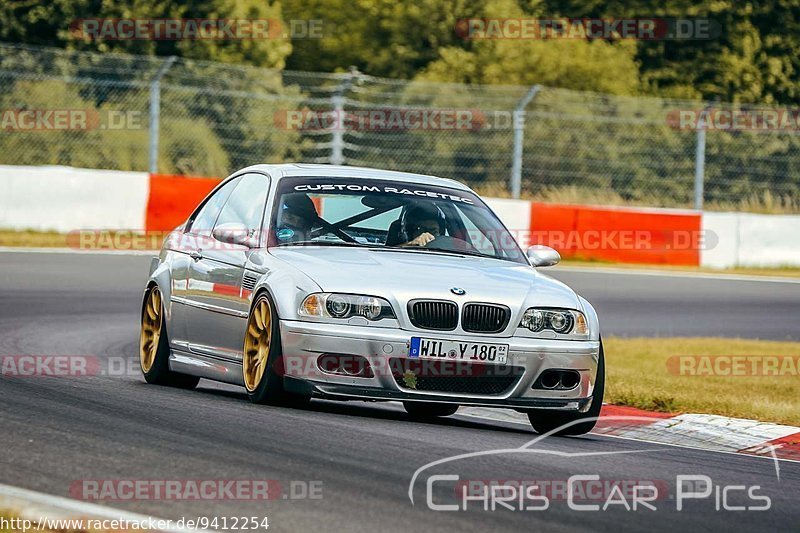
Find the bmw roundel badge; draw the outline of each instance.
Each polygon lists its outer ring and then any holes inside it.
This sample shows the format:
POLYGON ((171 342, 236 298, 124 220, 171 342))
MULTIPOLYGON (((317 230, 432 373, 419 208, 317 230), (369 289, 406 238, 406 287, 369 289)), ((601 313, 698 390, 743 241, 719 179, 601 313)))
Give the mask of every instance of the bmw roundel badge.
POLYGON ((463 288, 455 287, 454 287, 449 290, 452 292, 452 293, 459 296, 467 294, 466 293, 466 292, 463 288))

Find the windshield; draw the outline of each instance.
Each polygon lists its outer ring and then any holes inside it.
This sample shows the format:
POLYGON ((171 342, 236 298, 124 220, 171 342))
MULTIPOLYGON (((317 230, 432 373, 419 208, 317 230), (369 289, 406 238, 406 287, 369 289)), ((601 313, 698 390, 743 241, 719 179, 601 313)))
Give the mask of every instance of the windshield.
POLYGON ((275 246, 300 246, 304 245, 369 247, 382 250, 446 253, 487 257, 528 264, 516 242, 499 220, 476 195, 468 191, 440 187, 379 180, 347 178, 287 178, 280 182, 271 228, 270 245, 275 246))

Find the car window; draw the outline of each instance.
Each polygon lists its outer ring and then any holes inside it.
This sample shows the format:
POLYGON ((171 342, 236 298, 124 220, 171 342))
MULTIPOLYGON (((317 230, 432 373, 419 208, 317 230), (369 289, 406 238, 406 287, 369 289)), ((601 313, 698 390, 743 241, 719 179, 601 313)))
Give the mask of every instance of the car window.
POLYGON ((190 220, 187 232, 199 235, 209 236, 222 207, 227 199, 238 183, 239 178, 231 180, 215 191, 213 195, 207 199, 205 203, 197 210, 190 220))
POLYGON ((365 246, 385 248, 401 248, 406 252, 431 251, 504 259, 527 265, 527 260, 508 231, 486 205, 472 191, 425 184, 342 177, 298 177, 282 179, 278 187, 269 242, 271 246, 321 245, 330 246, 365 246))
POLYGON ((217 219, 214 227, 230 223, 238 223, 246 226, 251 235, 255 235, 261 226, 269 184, 269 179, 263 174, 247 174, 240 178, 239 182, 234 191, 230 194, 217 219))
POLYGON ((471 213, 474 217, 474 213, 467 212, 459 206, 457 209, 469 237, 471 244, 480 252, 485 255, 497 255, 497 250, 485 233, 476 225, 470 217, 471 213))

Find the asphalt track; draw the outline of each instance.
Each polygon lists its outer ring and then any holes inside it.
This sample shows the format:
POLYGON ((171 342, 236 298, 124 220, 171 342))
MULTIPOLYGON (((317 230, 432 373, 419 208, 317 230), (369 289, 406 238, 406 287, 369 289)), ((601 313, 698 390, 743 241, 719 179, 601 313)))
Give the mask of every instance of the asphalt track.
MULTIPOLYGON (((277 479, 285 496, 269 502, 240 500, 201 501, 147 500, 102 502, 110 506, 166 518, 197 517, 268 516, 271 531, 455 531, 534 530, 771 531, 796 529, 800 512, 795 500, 800 493, 800 463, 780 462, 780 481, 774 463, 767 459, 671 447, 597 436, 547 439, 535 445, 533 452, 479 456, 439 465, 422 473, 413 487, 415 506, 408 499, 409 484, 415 471, 431 461, 469 452, 517 448, 537 436, 524 426, 457 415, 434 423, 411 422, 397 405, 313 401, 309 408, 297 409, 251 405, 239 389, 202 381, 197 391, 187 391, 146 385, 134 369, 109 375, 65 377, 0 377, 0 482, 65 497, 75 480, 150 480, 277 479), (517 479, 561 482, 575 474, 596 474, 607 481, 655 480, 662 488, 662 497, 653 503, 658 510, 627 511, 620 504, 599 512, 573 511, 562 498, 553 498, 548 509, 540 511, 483 510, 481 502, 471 502, 467 511, 432 511, 426 503, 426 483, 431 473, 461 476, 461 480, 517 479), (771 498, 769 511, 716 510, 715 496, 687 502, 682 512, 676 511, 676 476, 708 475, 716 485, 760 486, 754 493, 771 498), (321 499, 291 498, 292 481, 321 482, 321 499)), ((0 253, 0 355, 92 355, 104 362, 121 359, 136 362, 138 308, 148 257, 75 254, 0 253)), ((598 306, 606 335, 720 335, 776 339, 797 338, 796 318, 800 309, 800 284, 789 284, 554 270, 554 276, 569 283, 598 306)), ((452 482, 437 482, 433 494, 438 503, 457 503, 452 482)), ((763 505, 734 492, 728 504, 763 505)))

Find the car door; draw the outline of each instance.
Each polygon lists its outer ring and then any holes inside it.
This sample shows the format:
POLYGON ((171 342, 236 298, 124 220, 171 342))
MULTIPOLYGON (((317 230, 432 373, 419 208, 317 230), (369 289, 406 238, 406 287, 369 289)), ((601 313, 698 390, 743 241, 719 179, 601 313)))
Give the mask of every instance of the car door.
POLYGON ((173 232, 168 240, 168 245, 173 253, 170 263, 170 274, 172 286, 171 296, 171 316, 170 343, 175 348, 187 350, 189 345, 189 336, 187 328, 187 317, 195 302, 196 293, 189 286, 192 265, 202 254, 201 243, 210 233, 222 207, 237 183, 238 179, 232 179, 218 186, 195 210, 187 221, 183 230, 173 232))
POLYGON ((191 265, 188 284, 192 288, 194 304, 187 314, 187 326, 191 351, 228 360, 240 360, 249 305, 248 294, 242 293, 242 280, 246 263, 251 251, 250 246, 223 241, 215 237, 216 230, 233 225, 242 225, 253 246, 261 237, 261 229, 269 186, 269 177, 258 173, 248 173, 239 177, 237 185, 221 209, 210 234, 201 236, 202 248, 200 255, 191 265))

